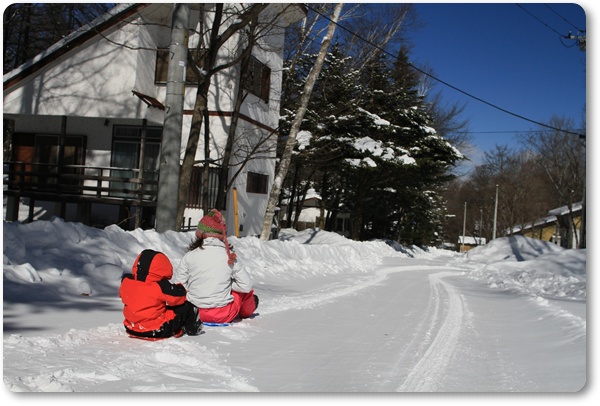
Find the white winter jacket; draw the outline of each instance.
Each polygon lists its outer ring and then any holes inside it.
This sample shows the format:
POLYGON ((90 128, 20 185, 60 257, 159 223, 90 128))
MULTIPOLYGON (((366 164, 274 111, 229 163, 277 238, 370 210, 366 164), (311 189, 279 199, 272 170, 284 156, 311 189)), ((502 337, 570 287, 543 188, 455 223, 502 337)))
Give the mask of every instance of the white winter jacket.
POLYGON ((250 292, 252 288, 252 279, 246 270, 241 267, 237 261, 231 267, 228 263, 228 258, 224 243, 220 240, 215 238, 208 238, 204 240, 203 247, 187 252, 182 259, 179 266, 171 279, 173 283, 182 283, 187 291, 187 300, 200 308, 206 309, 223 307, 233 301, 232 290, 244 293, 250 292))

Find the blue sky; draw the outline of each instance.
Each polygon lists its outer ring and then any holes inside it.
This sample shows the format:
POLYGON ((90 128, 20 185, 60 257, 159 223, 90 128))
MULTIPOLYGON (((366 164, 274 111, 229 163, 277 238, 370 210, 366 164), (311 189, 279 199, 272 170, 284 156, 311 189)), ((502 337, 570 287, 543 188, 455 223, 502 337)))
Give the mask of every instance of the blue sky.
MULTIPOLYGON (((570 3, 415 3, 420 20, 425 26, 412 32, 411 39, 414 44, 410 59, 415 65, 426 64, 432 68, 436 77, 465 92, 508 111, 535 121, 546 123, 554 116, 571 118, 577 126, 581 125, 586 101, 586 52, 582 52, 574 42, 558 35, 578 34, 578 30, 585 30, 588 7, 570 3)), ((441 91, 445 102, 450 103, 458 102, 467 104, 464 115, 470 122, 469 126, 476 149, 469 154, 476 163, 482 153, 502 144, 517 149, 520 132, 538 129, 537 125, 489 106, 436 81, 434 91, 441 91)))

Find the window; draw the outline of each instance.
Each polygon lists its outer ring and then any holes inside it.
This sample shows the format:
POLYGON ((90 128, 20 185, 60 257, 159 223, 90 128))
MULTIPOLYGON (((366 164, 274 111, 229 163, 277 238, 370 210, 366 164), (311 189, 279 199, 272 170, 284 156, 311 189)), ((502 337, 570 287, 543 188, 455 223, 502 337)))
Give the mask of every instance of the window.
MULTIPOLYGON (((167 48, 157 50, 155 74, 155 84, 166 84, 168 77, 168 66, 170 58, 170 50, 167 48)), ((195 72, 186 60, 186 84, 191 85, 198 84, 199 79, 195 72)), ((191 55, 193 60, 198 61, 200 54, 203 50, 199 51, 195 49, 188 49, 188 51, 191 55)))
MULTIPOLYGON (((143 172, 141 177, 145 180, 158 181, 160 150, 162 135, 162 127, 146 127, 146 131, 145 138, 143 138, 143 126, 114 126, 111 167, 124 168, 123 170, 111 170, 111 176, 115 177, 126 178, 122 181, 112 181, 109 187, 121 189, 121 191, 111 193, 112 196, 123 197, 134 197, 134 193, 128 193, 122 190, 137 190, 137 184, 127 181, 127 178, 139 178, 140 160, 143 144, 143 172)), ((158 185, 145 185, 144 190, 150 191, 155 193, 158 189, 158 185)))
MULTIPOLYGON (((25 182, 32 182, 38 187, 48 188, 58 183, 59 145, 59 135, 45 134, 15 133, 13 141, 13 157, 14 161, 25 163, 19 169, 37 175, 32 178, 26 174, 23 178, 25 182)), ((85 158, 86 140, 85 136, 65 135, 63 150, 63 165, 84 165, 85 158)), ((60 175, 81 175, 81 168, 61 168, 60 175)), ((80 179, 72 178, 65 178, 60 180, 62 185, 75 185, 80 183, 80 179)), ((15 181, 21 179, 17 177, 15 181)))
POLYGON ((268 179, 269 179, 268 175, 261 174, 252 172, 248 172, 247 177, 247 185, 246 192, 249 193, 268 194, 268 179))
MULTIPOLYGON (((200 166, 193 166, 188 195, 187 207, 192 208, 203 208, 204 184, 204 167, 200 166)), ((209 168, 208 185, 208 201, 206 207, 211 208, 215 207, 217 196, 218 186, 219 168, 209 168)), ((217 208, 221 210, 225 208, 217 208)))
POLYGON ((251 55, 248 70, 248 76, 244 83, 244 88, 257 96, 267 103, 269 102, 270 85, 271 69, 251 55))

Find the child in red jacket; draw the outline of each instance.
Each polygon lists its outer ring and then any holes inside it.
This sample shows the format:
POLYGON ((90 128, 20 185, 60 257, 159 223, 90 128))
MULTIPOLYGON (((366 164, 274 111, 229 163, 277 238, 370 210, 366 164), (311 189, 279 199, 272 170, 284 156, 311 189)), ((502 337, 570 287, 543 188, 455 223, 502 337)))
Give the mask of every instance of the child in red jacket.
POLYGON ((198 335, 202 328, 202 323, 199 319, 196 307, 186 300, 186 291, 182 284, 171 284, 168 280, 172 277, 173 269, 168 258, 162 253, 147 249, 140 253, 133 264, 132 273, 123 276, 119 292, 121 298, 124 305, 124 325, 128 335, 139 338, 154 339, 182 336, 183 332, 190 335, 198 335))

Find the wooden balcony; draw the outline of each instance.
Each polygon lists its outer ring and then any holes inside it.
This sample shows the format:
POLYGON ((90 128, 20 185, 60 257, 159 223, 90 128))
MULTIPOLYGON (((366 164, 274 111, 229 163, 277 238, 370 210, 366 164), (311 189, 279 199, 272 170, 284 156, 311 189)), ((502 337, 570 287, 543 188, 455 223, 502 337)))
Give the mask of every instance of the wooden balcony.
MULTIPOLYGON (((88 208, 90 204, 104 204, 124 206, 151 207, 156 207, 158 184, 158 171, 144 171, 140 177, 140 170, 135 168, 98 167, 75 165, 65 165, 61 167, 57 165, 20 162, 4 162, 4 195, 19 198, 29 198, 31 211, 36 200, 63 203, 76 203, 88 208)), ((11 222, 17 219, 6 218, 11 222)))

